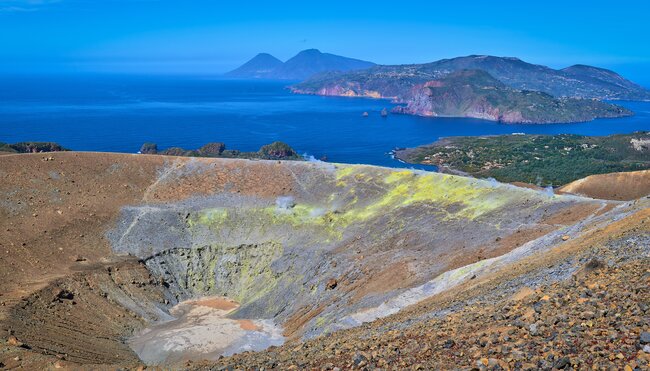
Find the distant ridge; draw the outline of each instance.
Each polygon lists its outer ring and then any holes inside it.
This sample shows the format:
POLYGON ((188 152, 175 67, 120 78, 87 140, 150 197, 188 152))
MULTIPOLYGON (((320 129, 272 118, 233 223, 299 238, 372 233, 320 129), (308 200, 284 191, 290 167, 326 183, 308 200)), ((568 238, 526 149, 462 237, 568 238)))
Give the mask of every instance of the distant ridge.
POLYGON ((369 91, 374 95, 378 94, 384 97, 401 98, 410 93, 410 89, 416 85, 439 79, 453 72, 463 70, 482 70, 511 88, 522 90, 540 91, 556 97, 564 97, 609 100, 650 100, 650 91, 624 78, 613 71, 585 65, 576 65, 561 70, 557 70, 541 65, 528 63, 518 58, 483 55, 471 55, 421 64, 399 65, 379 65, 363 71, 354 71, 346 73, 333 73, 317 76, 297 86, 297 90, 308 93, 327 92, 335 91, 338 86, 354 90, 346 94, 358 93, 362 95, 369 91))
POLYGON ((227 77, 246 78, 258 78, 284 80, 304 80, 319 73, 336 71, 340 72, 344 72, 369 68, 376 65, 371 62, 345 57, 327 53, 323 53, 317 49, 309 49, 300 52, 295 56, 283 63, 283 62, 269 54, 265 53, 259 54, 249 61, 240 67, 226 74, 227 77))
POLYGON ((612 91, 628 91, 640 93, 641 98, 650 99, 650 95, 646 89, 635 83, 624 78, 615 72, 607 69, 584 65, 575 65, 561 70, 561 71, 572 77, 586 82, 592 84, 605 86, 610 84, 612 91))

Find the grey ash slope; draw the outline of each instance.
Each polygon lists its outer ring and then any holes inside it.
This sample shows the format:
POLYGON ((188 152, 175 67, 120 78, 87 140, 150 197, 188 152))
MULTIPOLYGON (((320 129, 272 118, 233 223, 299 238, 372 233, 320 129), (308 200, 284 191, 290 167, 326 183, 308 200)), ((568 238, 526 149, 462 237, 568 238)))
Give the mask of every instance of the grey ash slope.
POLYGON ((225 75, 229 77, 248 78, 259 78, 283 80, 304 80, 319 73, 337 71, 344 72, 369 68, 375 65, 374 63, 327 53, 323 53, 316 49, 310 49, 299 52, 297 55, 283 63, 276 58, 268 54, 260 54, 239 68, 225 75))

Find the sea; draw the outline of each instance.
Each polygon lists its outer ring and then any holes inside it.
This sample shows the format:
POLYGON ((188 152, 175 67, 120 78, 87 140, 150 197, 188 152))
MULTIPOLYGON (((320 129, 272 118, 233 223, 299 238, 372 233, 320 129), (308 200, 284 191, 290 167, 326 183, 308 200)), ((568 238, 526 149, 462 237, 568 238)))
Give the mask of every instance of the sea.
POLYGON ((211 76, 182 76, 80 74, 76 75, 22 75, 0 76, 0 142, 53 141, 73 150, 137 153, 144 142, 155 142, 161 150, 172 146, 195 149, 209 142, 224 142, 227 148, 255 152, 260 146, 276 141, 286 142, 306 157, 332 162, 369 164, 392 167, 428 168, 399 162, 390 153, 396 148, 411 147, 434 142, 440 137, 521 133, 542 134, 566 133, 598 136, 644 130, 650 132, 650 102, 615 102, 636 112, 634 117, 595 120, 591 122, 569 124, 523 125, 502 124, 478 119, 444 118, 429 118, 392 114, 382 118, 380 111, 395 106, 390 100, 376 99, 310 96, 292 94, 287 88, 291 82, 248 80, 227 80, 211 76))

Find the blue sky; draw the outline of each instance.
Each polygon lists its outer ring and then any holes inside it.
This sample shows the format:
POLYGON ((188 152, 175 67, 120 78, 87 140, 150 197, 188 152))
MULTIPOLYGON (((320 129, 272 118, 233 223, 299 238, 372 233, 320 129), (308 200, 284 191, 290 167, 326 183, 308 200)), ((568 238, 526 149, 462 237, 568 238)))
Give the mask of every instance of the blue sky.
POLYGON ((303 49, 311 48, 386 64, 434 61, 441 58, 472 54, 488 54, 519 57, 527 61, 558 67, 581 63, 613 68, 633 78, 650 80, 647 70, 650 65, 650 2, 646 1, 438 1, 345 1, 333 0, 322 2, 183 0, 0 0, 0 70, 7 72, 76 71, 214 73, 226 71, 240 64, 258 52, 268 52, 284 60, 303 49))

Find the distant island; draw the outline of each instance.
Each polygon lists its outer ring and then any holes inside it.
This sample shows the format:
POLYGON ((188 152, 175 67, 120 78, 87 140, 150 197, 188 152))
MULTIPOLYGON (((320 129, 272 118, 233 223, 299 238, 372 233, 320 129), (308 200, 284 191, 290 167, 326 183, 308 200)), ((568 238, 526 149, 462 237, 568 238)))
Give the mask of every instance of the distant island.
POLYGON ((271 55, 266 53, 260 53, 240 67, 224 75, 233 78, 260 79, 287 80, 300 81, 320 73, 338 71, 342 72, 354 70, 366 69, 375 66, 374 63, 327 53, 323 53, 316 49, 309 49, 300 52, 295 56, 285 62, 283 62, 271 55))
POLYGON ((174 156, 199 157, 226 158, 258 159, 275 160, 302 160, 303 158, 292 148, 284 142, 277 141, 270 144, 262 146, 257 152, 245 152, 237 150, 227 150, 225 144, 220 142, 215 142, 209 143, 195 150, 188 150, 178 147, 173 147, 160 151, 156 143, 147 143, 143 144, 139 152, 142 154, 152 154, 174 156))
POLYGON ((410 163, 437 165, 441 171, 487 178, 490 177, 503 182, 522 182, 544 186, 559 186, 590 175, 650 169, 650 132, 638 132, 631 134, 621 134, 602 137, 595 137, 563 134, 557 135, 511 135, 443 138, 432 144, 410 149, 397 150, 395 154, 398 159, 410 163))
POLYGON ((424 64, 374 66, 363 70, 321 73, 291 87, 293 93, 329 96, 354 96, 391 99, 401 105, 394 109, 394 113, 401 113, 435 117, 465 117, 478 118, 507 123, 566 123, 588 121, 598 118, 607 118, 629 116, 632 112, 622 107, 602 102, 606 100, 650 100, 650 91, 624 78, 612 71, 584 65, 577 65, 560 70, 528 63, 516 58, 472 55, 424 64))

